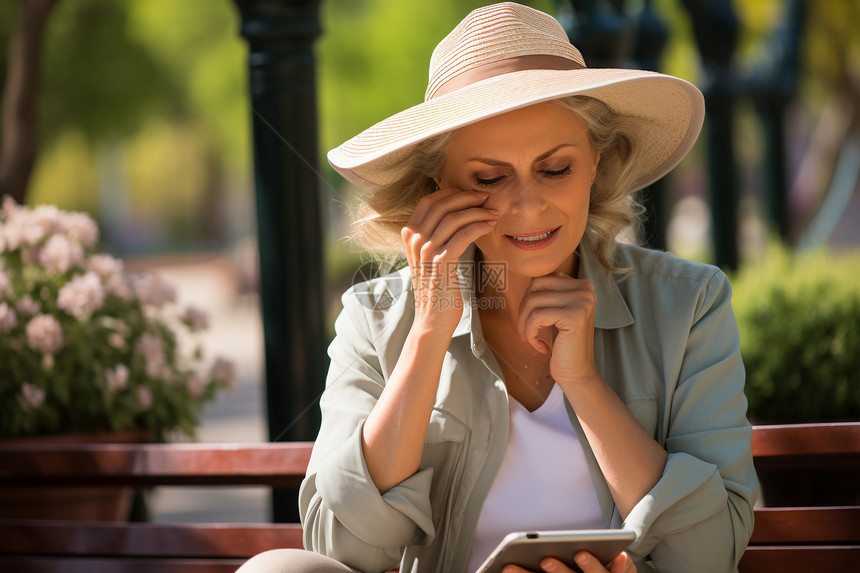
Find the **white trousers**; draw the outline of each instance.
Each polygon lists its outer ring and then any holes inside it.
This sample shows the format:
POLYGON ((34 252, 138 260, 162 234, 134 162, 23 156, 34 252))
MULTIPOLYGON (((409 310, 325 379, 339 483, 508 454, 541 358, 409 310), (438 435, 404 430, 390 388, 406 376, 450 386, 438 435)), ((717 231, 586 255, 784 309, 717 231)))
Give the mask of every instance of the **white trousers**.
POLYGON ((264 552, 253 557, 238 569, 236 573, 357 573, 355 570, 331 558, 309 551, 298 549, 277 549, 264 552))

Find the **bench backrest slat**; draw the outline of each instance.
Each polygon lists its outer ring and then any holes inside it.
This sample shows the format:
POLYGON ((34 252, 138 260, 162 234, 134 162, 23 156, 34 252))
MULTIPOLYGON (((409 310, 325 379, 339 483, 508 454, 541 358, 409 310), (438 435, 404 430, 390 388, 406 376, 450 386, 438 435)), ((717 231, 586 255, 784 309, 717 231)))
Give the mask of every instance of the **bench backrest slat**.
POLYGON ((163 559, 156 561, 151 559, 131 558, 113 559, 49 557, 3 557, 2 564, 3 570, 16 573, 187 573, 233 573, 246 560, 240 559, 163 559))
MULTIPOLYGON (((251 444, 22 444, 0 443, 0 485, 83 485, 201 485, 224 484, 292 486, 303 477, 310 457, 313 442, 290 442, 285 443, 251 444)), ((786 457, 799 458, 806 456, 848 456, 855 460, 860 452, 860 423, 838 423, 771 426, 756 426, 753 431, 752 448, 757 462, 786 457)))
POLYGON ((853 422, 845 423, 799 424, 764 426, 753 427, 752 448, 754 457, 758 459, 777 457, 819 456, 832 455, 860 455, 860 424, 853 422))
POLYGON ((748 547, 739 564, 739 573, 783 573, 795 571, 852 571, 860 560, 860 546, 811 546, 758 546, 748 547))
POLYGON ((23 554, 84 557, 89 555, 139 557, 190 558, 244 558, 277 547, 302 547, 302 530, 300 524, 199 524, 187 525, 144 523, 108 523, 30 520, 0 520, 0 554, 23 554))
POLYGON ((159 485, 261 485, 278 486, 297 485, 305 474, 312 446, 311 442, 262 444, 0 444, 0 485, 132 485, 136 486, 159 485))
POLYGON ((860 507, 854 506, 839 507, 771 508, 760 508, 755 511, 755 526, 750 545, 764 545, 780 543, 825 544, 860 544, 860 507))

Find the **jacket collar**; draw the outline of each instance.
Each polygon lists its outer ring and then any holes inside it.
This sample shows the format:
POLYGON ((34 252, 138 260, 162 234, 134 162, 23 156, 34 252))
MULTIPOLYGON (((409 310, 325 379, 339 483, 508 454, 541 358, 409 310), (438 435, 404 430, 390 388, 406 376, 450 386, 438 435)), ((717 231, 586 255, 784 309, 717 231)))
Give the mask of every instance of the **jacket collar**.
MULTIPOLYGON (((634 318, 618 286, 617 278, 605 270, 591 250, 582 243, 578 248, 580 259, 578 278, 589 280, 594 287, 597 301, 595 328, 612 329, 625 327, 634 324, 634 318)), ((453 334, 454 337, 481 332, 479 316, 477 312, 477 301, 475 291, 476 268, 475 257, 476 248, 473 242, 459 259, 458 272, 463 300, 463 314, 453 334)), ((483 336, 473 337, 473 343, 478 342, 483 336)))
POLYGON ((597 299, 595 328, 610 329, 620 328, 632 325, 635 321, 633 316, 618 286, 618 279, 604 268, 590 249, 581 243, 578 249, 580 257, 579 278, 589 280, 594 287, 597 299))

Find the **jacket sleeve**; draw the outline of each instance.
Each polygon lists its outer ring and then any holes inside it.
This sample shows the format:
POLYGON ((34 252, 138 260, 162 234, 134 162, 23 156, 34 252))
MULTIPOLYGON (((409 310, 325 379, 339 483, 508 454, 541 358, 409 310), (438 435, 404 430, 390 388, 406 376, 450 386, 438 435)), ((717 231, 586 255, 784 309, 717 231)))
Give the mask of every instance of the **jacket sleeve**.
POLYGON ((306 476, 300 488, 299 505, 305 548, 326 555, 360 571, 387 571, 400 561, 403 546, 419 543, 429 543, 434 535, 429 496, 433 468, 423 469, 381 495, 369 476, 362 450, 361 435, 363 424, 381 394, 385 383, 376 345, 365 312, 371 312, 357 302, 355 292, 351 289, 343 295, 344 309, 336 321, 336 336, 329 348, 331 362, 323 395, 321 399, 322 423, 313 451, 306 476))
POLYGON ((721 573, 735 571, 752 533, 754 518, 753 507, 757 497, 757 482, 751 452, 751 427, 746 418, 747 403, 743 391, 745 375, 739 348, 739 336, 731 305, 731 286, 723 272, 715 271, 699 299, 683 357, 676 387, 670 397, 668 428, 664 445, 669 455, 662 477, 652 490, 633 508, 622 526, 637 532, 637 539, 630 548, 636 558, 648 557, 647 567, 666 573, 695 571, 721 573))

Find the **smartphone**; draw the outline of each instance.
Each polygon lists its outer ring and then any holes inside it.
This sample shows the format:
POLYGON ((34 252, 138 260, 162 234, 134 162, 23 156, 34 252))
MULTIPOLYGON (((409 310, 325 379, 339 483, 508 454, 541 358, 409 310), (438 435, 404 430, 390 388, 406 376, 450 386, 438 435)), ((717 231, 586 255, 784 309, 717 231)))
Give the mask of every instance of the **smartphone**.
POLYGON ((485 561, 476 573, 500 573, 505 565, 511 564, 518 565, 530 571, 541 572, 540 563, 545 557, 555 557, 563 562, 574 571, 581 572, 580 568, 574 563, 574 556, 581 551, 589 552, 606 565, 616 558, 627 546, 635 540, 635 532, 624 530, 563 530, 561 531, 546 531, 514 532, 507 535, 485 561))

